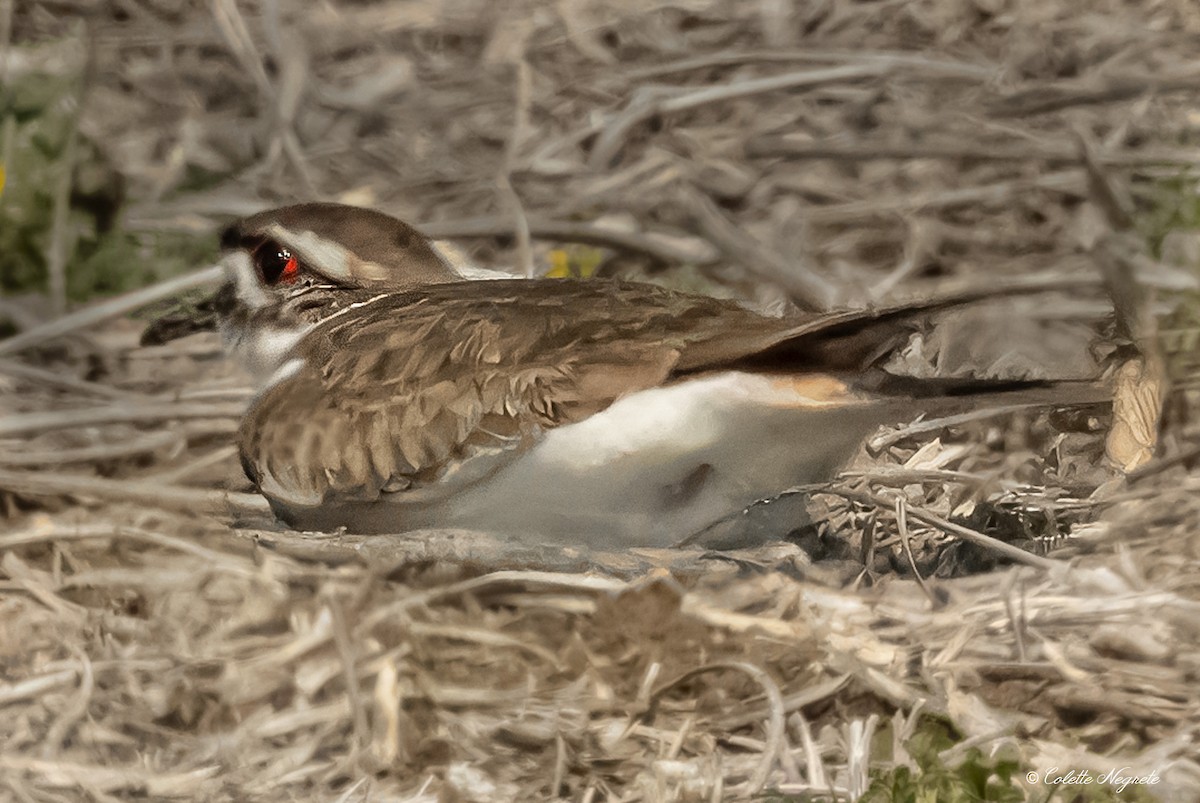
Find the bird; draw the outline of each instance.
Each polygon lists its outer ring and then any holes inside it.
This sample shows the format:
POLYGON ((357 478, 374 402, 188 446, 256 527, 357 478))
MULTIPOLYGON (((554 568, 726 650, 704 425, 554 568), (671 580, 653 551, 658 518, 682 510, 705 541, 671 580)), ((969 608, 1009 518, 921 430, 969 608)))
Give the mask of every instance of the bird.
MULTIPOLYGON (((296 529, 364 534, 405 533, 433 528, 478 530, 542 544, 617 548, 674 546, 787 489, 833 479, 879 426, 973 403, 975 397, 1035 392, 1030 383, 919 379, 888 374, 880 365, 908 337, 912 316, 971 298, 818 314, 768 316, 734 302, 633 281, 495 278, 461 267, 414 227, 377 210, 327 203, 305 203, 268 210, 234 221, 220 235, 226 278, 211 303, 223 341, 256 380, 257 390, 238 431, 243 469, 281 522, 296 529)), ((1041 382, 1039 401, 1055 400, 1056 387, 1041 382)), ((1089 386, 1085 402, 1105 394, 1089 386)))

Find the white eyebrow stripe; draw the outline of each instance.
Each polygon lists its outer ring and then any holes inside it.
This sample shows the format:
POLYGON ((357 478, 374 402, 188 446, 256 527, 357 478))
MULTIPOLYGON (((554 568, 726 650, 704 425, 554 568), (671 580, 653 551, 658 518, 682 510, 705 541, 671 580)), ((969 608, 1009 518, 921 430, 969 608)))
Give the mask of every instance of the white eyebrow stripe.
POLYGON ((352 282, 355 278, 350 268, 353 258, 353 254, 337 242, 320 237, 310 230, 296 232, 274 222, 266 226, 264 230, 267 235, 293 251, 317 271, 337 280, 352 282))

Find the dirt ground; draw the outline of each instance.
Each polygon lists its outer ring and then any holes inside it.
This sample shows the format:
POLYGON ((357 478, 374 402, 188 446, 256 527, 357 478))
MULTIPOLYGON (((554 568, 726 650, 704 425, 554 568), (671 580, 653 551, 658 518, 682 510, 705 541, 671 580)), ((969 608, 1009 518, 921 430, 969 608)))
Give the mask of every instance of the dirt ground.
POLYGON ((0 344, 0 798, 24 801, 151 799, 400 801, 829 799, 1024 800, 1200 799, 1200 510, 1191 402, 1200 218, 1195 179, 1200 157, 1200 13, 1192 0, 815 0, 280 2, 276 0, 0 0, 4 247, 43 261, 45 293, 0 298, 0 316, 16 334, 0 344), (232 435, 251 389, 210 337, 139 346, 145 315, 128 302, 101 311, 72 301, 78 287, 118 289, 208 265, 215 229, 229 217, 311 197, 372 206, 414 222, 479 264, 523 275, 629 276, 739 299, 772 310, 832 310, 1013 282, 1044 282, 1053 289, 944 317, 892 359, 898 371, 1002 377, 1110 377, 1116 412, 979 414, 960 421, 903 422, 874 436, 841 479, 815 496, 817 520, 770 548, 727 554, 645 549, 616 554, 510 546, 483 534, 439 531, 394 538, 303 535, 277 528, 240 472, 232 435))

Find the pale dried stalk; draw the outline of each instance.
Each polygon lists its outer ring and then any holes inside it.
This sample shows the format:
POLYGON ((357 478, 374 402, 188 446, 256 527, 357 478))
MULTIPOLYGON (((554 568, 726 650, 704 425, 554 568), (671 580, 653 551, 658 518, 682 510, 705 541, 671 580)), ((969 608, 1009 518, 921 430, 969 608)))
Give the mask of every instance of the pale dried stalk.
POLYGON ((1069 195, 1082 197, 1086 191, 1086 180, 1081 170, 1071 169, 1043 175, 1033 179, 1017 179, 998 182, 988 185, 887 198, 865 200, 814 207, 805 214, 810 221, 823 223, 846 222, 874 216, 940 209, 973 204, 1002 204, 1015 196, 1035 189, 1052 190, 1069 195))
POLYGON ((213 266, 203 270, 178 277, 92 305, 0 341, 0 355, 13 354, 45 343, 80 330, 114 319, 161 300, 174 297, 189 290, 214 284, 225 274, 220 266, 213 266))
POLYGON ((768 673, 756 665, 741 661, 709 663, 688 671, 655 689, 650 697, 655 701, 671 689, 700 674, 715 671, 737 671, 746 674, 762 688, 767 701, 768 711, 765 740, 761 758, 747 784, 746 793, 751 796, 760 792, 765 786, 778 757, 785 746, 786 732, 786 714, 783 699, 778 686, 768 673))
POLYGON ((1112 103, 1138 97, 1150 91, 1157 94, 1194 91, 1200 76, 1200 64, 1193 63, 1183 68, 1174 70, 1172 74, 1123 75, 1096 79, 1091 77, 1052 84, 1040 83, 1032 88, 1016 90, 992 105, 990 111, 993 116, 1021 117, 1048 113, 1076 106, 1112 103))
POLYGON ((588 160, 589 167, 598 172, 608 168, 634 127, 657 115, 675 114, 695 109, 702 106, 784 89, 811 88, 833 83, 843 83, 881 77, 890 71, 894 65, 884 62, 793 72, 782 75, 739 81, 728 84, 691 91, 654 87, 643 89, 630 103, 625 110, 613 118, 597 139, 588 160))
POLYGON ((62 390, 114 399, 148 399, 144 394, 119 388, 32 366, 11 360, 0 359, 0 374, 62 390))
POLYGON ((695 188, 681 193, 681 200, 707 238, 725 253, 726 257, 744 267, 748 273, 779 287, 802 309, 826 310, 833 307, 837 289, 827 280, 813 272, 803 261, 804 254, 789 258, 758 242, 741 230, 720 211, 713 202, 695 188))
POLYGON ((183 403, 150 401, 146 402, 37 413, 16 414, 0 417, 0 437, 10 437, 63 429, 94 426, 108 424, 127 424, 152 423, 169 420, 227 418, 240 418, 245 411, 245 405, 240 402, 208 403, 183 403))
MULTIPOLYGON (((715 262, 720 254, 708 243, 695 238, 657 235, 653 232, 625 232, 581 222, 555 220, 533 216, 527 218, 531 236, 615 248, 643 253, 665 263, 705 265, 715 262)), ((433 239, 510 236, 512 232, 512 218, 505 216, 490 216, 419 224, 418 228, 433 239)))
MULTIPOLYGON (((1026 143, 1010 145, 993 145, 949 142, 928 144, 924 143, 896 144, 888 142, 821 140, 799 140, 783 136, 764 136, 751 139, 746 145, 747 154, 756 157, 787 157, 793 159, 835 159, 844 161, 930 159, 1021 162, 1038 161, 1075 165, 1081 164, 1083 160, 1076 147, 1026 143)), ((1147 148, 1139 150, 1098 154, 1097 163, 1114 167, 1136 167, 1157 165, 1200 166, 1200 155, 1193 150, 1147 148)))
MULTIPOLYGON (((68 214, 70 210, 70 197, 79 136, 77 128, 79 117, 76 113, 71 115, 66 134, 66 140, 62 154, 57 165, 58 175, 54 191, 50 236, 46 254, 46 262, 48 277, 48 291, 55 316, 62 316, 67 310, 67 286, 66 263, 74 248, 75 235, 68 226, 68 214)), ((76 99, 76 109, 81 101, 76 99)))
MULTIPOLYGON (((908 516, 1014 561, 1048 571, 1058 571, 1068 566, 1064 562, 1036 555, 987 535, 950 521, 919 507, 909 506, 905 509, 908 516)), ((822 493, 832 493, 862 504, 875 506, 885 510, 894 510, 894 503, 890 499, 863 492, 834 488, 822 493)))
POLYGON ((683 72, 756 62, 773 63, 805 62, 860 63, 881 63, 925 73, 932 76, 984 82, 994 79, 1000 71, 992 65, 981 65, 934 56, 919 56, 903 51, 831 49, 814 48, 801 50, 758 50, 727 52, 690 57, 653 66, 631 70, 624 74, 627 79, 637 81, 683 72))
POLYGON ((98 477, 18 472, 0 468, 0 488, 15 493, 37 496, 65 496, 80 499, 90 499, 142 505, 147 507, 213 515, 244 514, 270 514, 270 508, 265 499, 259 495, 218 490, 194 489, 166 485, 148 480, 116 480, 98 477))
POLYGON ((19 452, 0 451, 0 465, 15 467, 50 466, 83 463, 97 463, 165 451, 173 447, 181 447, 185 440, 182 433, 168 429, 150 432, 115 442, 83 447, 46 450, 23 449, 19 452))

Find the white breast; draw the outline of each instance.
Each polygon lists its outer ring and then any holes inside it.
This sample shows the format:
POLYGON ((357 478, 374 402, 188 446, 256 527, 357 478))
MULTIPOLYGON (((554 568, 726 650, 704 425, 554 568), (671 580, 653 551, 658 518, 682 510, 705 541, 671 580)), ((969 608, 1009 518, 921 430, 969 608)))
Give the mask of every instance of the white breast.
POLYGON ((222 330, 222 337, 230 354, 250 373, 259 388, 267 388, 295 372, 301 365, 300 361, 291 357, 294 348, 312 327, 306 326, 289 329, 267 326, 246 330, 222 330))

